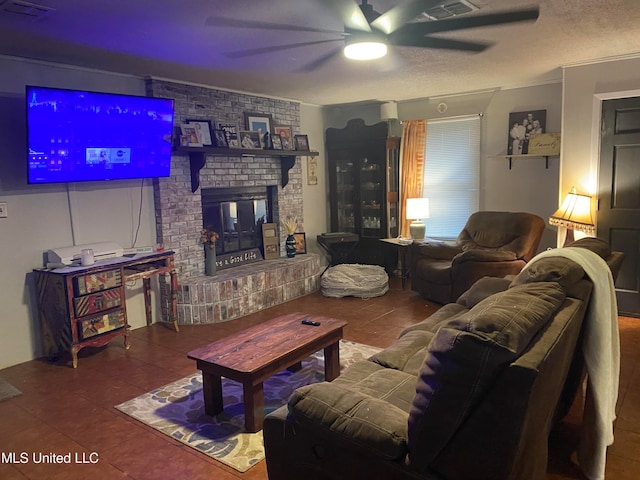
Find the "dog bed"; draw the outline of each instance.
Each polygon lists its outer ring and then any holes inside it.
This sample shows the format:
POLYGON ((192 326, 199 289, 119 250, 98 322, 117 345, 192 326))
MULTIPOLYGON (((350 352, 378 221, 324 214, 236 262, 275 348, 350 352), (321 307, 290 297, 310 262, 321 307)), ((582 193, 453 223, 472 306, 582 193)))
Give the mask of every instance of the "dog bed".
POLYGON ((338 298, 340 297, 351 296, 362 298, 370 298, 384 295, 388 290, 388 276, 383 267, 372 265, 350 264, 339 264, 327 269, 321 279, 321 291, 324 296, 338 298))

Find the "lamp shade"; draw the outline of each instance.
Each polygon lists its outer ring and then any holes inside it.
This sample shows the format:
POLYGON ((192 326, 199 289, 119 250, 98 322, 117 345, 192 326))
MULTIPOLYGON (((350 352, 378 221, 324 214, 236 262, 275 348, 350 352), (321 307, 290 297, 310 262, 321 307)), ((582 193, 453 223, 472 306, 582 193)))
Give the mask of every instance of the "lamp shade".
POLYGON ((576 193, 576 188, 572 188, 560 207, 548 220, 551 225, 561 226, 568 229, 582 231, 589 234, 595 234, 595 229, 591 211, 591 196, 576 193))
POLYGON ((405 219, 420 219, 429 218, 430 214, 429 209, 429 198, 408 198, 406 202, 406 212, 405 219))
POLYGON ((384 103, 380 105, 380 114, 381 120, 391 120, 398 119, 398 108, 397 103, 393 101, 389 101, 384 103))
POLYGON ((429 218, 429 202, 428 198, 408 198, 406 202, 406 211, 405 218, 413 220, 409 226, 410 234, 413 239, 421 242, 425 236, 425 232, 426 228, 424 222, 420 219, 429 218))

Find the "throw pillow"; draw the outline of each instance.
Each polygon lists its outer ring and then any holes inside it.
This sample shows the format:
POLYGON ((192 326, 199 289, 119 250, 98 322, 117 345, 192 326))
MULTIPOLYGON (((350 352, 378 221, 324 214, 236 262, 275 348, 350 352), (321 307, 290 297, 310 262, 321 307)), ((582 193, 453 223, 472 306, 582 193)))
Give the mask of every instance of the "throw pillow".
POLYGON ((470 309, 486 298, 492 295, 506 290, 509 286, 511 282, 509 279, 494 277, 483 277, 476 282, 465 292, 455 302, 470 309))
POLYGON ((515 286, 535 282, 557 282, 565 289, 570 286, 575 284, 584 277, 585 273, 582 267, 572 260, 562 257, 544 257, 529 264, 520 272, 512 282, 510 286, 515 286))

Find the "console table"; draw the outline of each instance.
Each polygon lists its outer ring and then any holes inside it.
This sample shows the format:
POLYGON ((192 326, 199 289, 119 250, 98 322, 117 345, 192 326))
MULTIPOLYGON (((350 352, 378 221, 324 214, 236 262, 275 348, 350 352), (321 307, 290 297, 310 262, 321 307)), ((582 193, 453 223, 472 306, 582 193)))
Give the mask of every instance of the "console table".
POLYGON ((177 276, 174 265, 174 252, 168 251, 115 258, 97 262, 91 266, 73 266, 51 269, 34 269, 38 294, 38 305, 41 323, 44 352, 46 356, 54 356, 63 351, 69 351, 72 356, 73 367, 77 369, 78 351, 87 346, 101 347, 117 336, 124 336, 125 348, 129 348, 129 327, 126 311, 125 282, 143 279, 146 321, 149 326, 152 322, 151 290, 150 281, 151 277, 164 274, 170 274, 170 301, 169 316, 176 331, 179 331, 177 320, 177 295, 178 287, 177 276))
POLYGON ((325 269, 325 271, 330 267, 339 264, 346 263, 359 241, 359 235, 354 233, 346 232, 332 232, 317 235, 317 243, 329 254, 329 263, 325 269))

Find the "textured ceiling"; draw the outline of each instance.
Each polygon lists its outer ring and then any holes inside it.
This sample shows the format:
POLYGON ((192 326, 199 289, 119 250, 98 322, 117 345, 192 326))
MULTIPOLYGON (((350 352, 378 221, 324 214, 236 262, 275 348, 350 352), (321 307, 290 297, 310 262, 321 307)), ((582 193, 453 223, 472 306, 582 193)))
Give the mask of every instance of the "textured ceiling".
MULTIPOLYGON (((56 10, 38 19, 5 12, 0 13, 0 54, 24 57, 138 75, 149 75, 325 105, 381 100, 406 100, 504 87, 514 87, 560 80, 563 66, 622 56, 640 55, 640 2, 636 0, 543 0, 536 2, 509 0, 470 0, 481 9, 477 13, 490 13, 539 5, 540 15, 537 21, 494 27, 485 27, 440 34, 444 37, 493 43, 492 47, 480 53, 393 46, 385 59, 363 63, 348 60, 339 55, 310 74, 297 71, 338 46, 340 42, 329 42, 239 58, 229 58, 225 53, 269 46, 337 39, 333 34, 234 28, 207 25, 206 18, 215 17, 274 22, 341 31, 344 24, 319 0, 258 1, 254 0, 109 0, 41 0, 36 3, 56 10)), ((369 0, 375 9, 382 13, 400 2, 391 0, 369 0)), ((12 0, 0 0, 0 10, 8 6, 12 0)))

